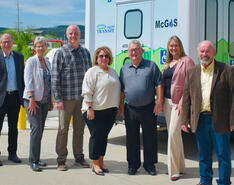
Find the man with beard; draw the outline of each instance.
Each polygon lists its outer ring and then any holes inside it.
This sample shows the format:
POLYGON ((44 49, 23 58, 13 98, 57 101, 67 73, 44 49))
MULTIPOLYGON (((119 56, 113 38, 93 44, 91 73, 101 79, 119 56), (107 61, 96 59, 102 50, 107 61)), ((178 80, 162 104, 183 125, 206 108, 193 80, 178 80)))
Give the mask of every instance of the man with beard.
POLYGON ((192 132, 195 133, 198 147, 199 155, 200 179, 199 185, 211 185, 213 175, 212 164, 213 146, 215 149, 217 154, 219 165, 219 178, 216 183, 219 185, 227 185, 231 184, 230 178, 231 174, 231 163, 230 140, 230 131, 234 129, 234 105, 233 101, 234 95, 234 71, 232 67, 226 64, 214 60, 216 52, 212 42, 208 41, 203 41, 199 43, 198 50, 198 55, 201 64, 199 64, 192 68, 187 73, 183 96, 182 113, 182 131, 189 132, 188 127, 190 127, 192 132))

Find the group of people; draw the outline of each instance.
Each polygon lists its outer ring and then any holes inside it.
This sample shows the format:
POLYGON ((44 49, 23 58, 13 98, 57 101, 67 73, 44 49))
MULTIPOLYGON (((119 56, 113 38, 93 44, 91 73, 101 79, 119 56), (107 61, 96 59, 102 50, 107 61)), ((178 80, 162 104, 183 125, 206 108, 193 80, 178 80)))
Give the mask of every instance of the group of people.
POLYGON ((97 175, 104 175, 110 171, 104 162, 109 133, 115 121, 116 115, 120 114, 125 119, 128 174, 134 176, 141 165, 140 148, 140 126, 142 129, 144 156, 143 168, 151 175, 156 175, 157 151, 157 116, 163 111, 165 115, 168 129, 167 161, 168 169, 167 173, 172 181, 178 180, 185 172, 184 152, 181 131, 195 133, 197 141, 199 153, 200 179, 199 185, 212 184, 213 173, 212 168, 212 152, 214 147, 217 153, 219 164, 219 178, 216 182, 221 185, 231 184, 230 180, 231 172, 230 132, 234 127, 234 105, 233 101, 234 91, 234 71, 232 67, 215 60, 216 51, 211 41, 200 41, 198 48, 198 56, 200 64, 195 65, 192 59, 185 54, 181 40, 176 36, 172 36, 167 43, 167 52, 166 61, 162 73, 154 62, 142 58, 143 50, 140 42, 135 40, 131 41, 128 46, 128 55, 131 61, 124 64, 118 76, 115 70, 110 67, 113 61, 112 51, 106 46, 98 48, 94 53, 92 64, 89 51, 79 44, 81 33, 78 26, 69 25, 66 32, 68 44, 62 47, 56 52, 51 66, 44 54, 47 48, 45 37, 36 37, 34 44, 36 55, 28 59, 24 70, 24 57, 20 54, 11 50, 13 45, 13 40, 10 34, 3 34, 0 40, 1 49, 0 54, 0 130, 6 113, 8 117, 9 137, 8 159, 16 163, 22 162, 16 154, 17 146, 17 122, 20 105, 24 105, 31 128, 29 162, 33 171, 41 171, 41 166, 47 165, 40 158, 41 141, 46 118, 48 111, 53 109, 53 97, 56 107, 59 111, 59 125, 56 142, 56 148, 58 169, 62 171, 67 170, 66 160, 68 152, 67 147, 67 140, 70 121, 73 116, 73 139, 72 143, 75 162, 85 167, 90 167, 88 162, 84 159, 83 148, 83 139, 85 122, 90 132, 89 147, 89 157, 92 161, 92 171, 97 175))

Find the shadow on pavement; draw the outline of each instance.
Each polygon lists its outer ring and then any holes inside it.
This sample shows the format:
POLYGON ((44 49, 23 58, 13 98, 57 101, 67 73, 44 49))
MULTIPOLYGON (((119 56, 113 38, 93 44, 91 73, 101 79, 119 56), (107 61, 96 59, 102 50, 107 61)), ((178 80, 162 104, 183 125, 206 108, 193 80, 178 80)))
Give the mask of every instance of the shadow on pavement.
MULTIPOLYGON (((182 134, 184 146, 184 150, 185 158, 188 159, 197 161, 198 159, 198 153, 195 135, 193 134, 188 134, 183 132, 182 134)), ((167 155, 167 131, 158 131, 158 153, 167 155)), ((125 136, 121 136, 108 139, 108 142, 112 144, 124 146, 126 145, 126 136, 124 135, 125 136)), ((232 157, 230 158, 234 159, 234 143, 232 140, 231 143, 231 149, 232 157)), ((214 162, 217 161, 217 158, 214 150, 214 155, 213 160, 214 162)), ((143 149, 142 142, 142 135, 141 138, 141 149, 143 149)))

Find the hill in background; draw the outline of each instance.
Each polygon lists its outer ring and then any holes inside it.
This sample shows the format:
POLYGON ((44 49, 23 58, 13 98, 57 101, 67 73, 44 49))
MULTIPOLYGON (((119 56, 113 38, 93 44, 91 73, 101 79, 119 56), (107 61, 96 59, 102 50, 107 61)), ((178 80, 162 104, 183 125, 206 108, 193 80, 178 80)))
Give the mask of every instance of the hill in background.
MULTIPOLYGON (((47 34, 55 35, 56 36, 60 38, 58 39, 64 39, 66 33, 66 29, 68 25, 59 25, 59 26, 44 28, 38 28, 32 29, 32 32, 36 35, 40 35, 45 36, 47 34)), ((82 25, 78 25, 81 31, 81 39, 84 39, 85 35, 85 26, 82 25)), ((9 28, 0 27, 0 33, 5 30, 9 28)))
POLYGON ((3 33, 1 32, 7 29, 8 28, 0 27, 0 33, 3 33))

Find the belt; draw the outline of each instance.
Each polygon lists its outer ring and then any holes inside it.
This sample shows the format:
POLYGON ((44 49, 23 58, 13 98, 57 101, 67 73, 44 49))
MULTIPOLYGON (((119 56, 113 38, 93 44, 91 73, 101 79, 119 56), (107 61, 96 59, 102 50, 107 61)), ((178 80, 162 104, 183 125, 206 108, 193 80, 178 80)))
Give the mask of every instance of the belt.
POLYGON ((6 91, 7 94, 10 95, 14 94, 19 91, 16 90, 14 91, 6 91))
POLYGON ((211 111, 203 111, 205 112, 201 112, 200 114, 205 115, 211 115, 211 111))
POLYGON ((151 103, 146 105, 140 106, 134 106, 127 104, 130 108, 138 109, 142 109, 147 108, 150 106, 154 105, 154 102, 151 103))

